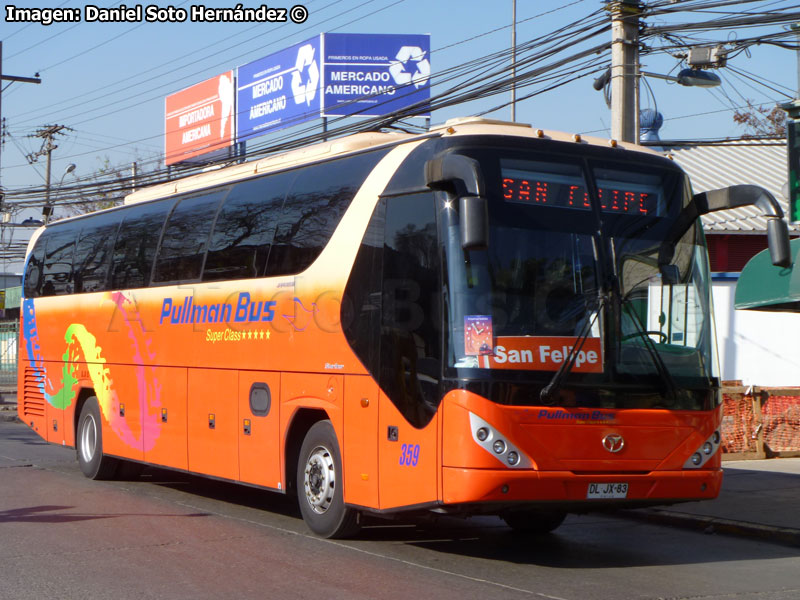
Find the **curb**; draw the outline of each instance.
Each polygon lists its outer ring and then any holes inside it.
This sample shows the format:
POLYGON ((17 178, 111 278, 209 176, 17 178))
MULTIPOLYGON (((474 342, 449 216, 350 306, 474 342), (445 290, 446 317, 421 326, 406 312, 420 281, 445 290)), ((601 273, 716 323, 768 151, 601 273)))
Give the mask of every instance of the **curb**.
POLYGON ((655 509, 619 510, 618 515, 636 520, 695 530, 708 534, 718 533, 759 540, 794 547, 800 547, 800 530, 760 524, 699 515, 693 515, 674 511, 655 509))

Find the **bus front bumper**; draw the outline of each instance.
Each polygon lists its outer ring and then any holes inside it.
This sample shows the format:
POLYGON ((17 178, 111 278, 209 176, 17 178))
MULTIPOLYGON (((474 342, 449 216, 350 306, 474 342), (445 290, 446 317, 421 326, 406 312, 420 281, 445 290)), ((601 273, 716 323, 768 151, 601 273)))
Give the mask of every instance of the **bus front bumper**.
POLYGON ((568 471, 500 470, 443 467, 442 500, 444 505, 483 503, 538 503, 576 505, 588 511, 598 508, 656 505, 717 498, 722 479, 722 469, 704 469, 680 471, 625 472, 615 473, 576 473, 568 471))

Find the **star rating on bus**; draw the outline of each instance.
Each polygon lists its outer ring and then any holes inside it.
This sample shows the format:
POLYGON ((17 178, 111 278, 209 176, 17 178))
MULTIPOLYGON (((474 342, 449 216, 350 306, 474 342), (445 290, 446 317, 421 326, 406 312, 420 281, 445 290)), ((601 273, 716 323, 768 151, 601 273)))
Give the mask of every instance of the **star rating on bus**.
POLYGON ((210 329, 206 330, 205 337, 205 341, 214 344, 224 342, 264 341, 269 341, 271 337, 271 331, 268 329, 260 329, 244 331, 232 329, 228 327, 225 330, 217 331, 210 329))
POLYGON ((269 340, 271 333, 269 330, 250 330, 246 332, 241 332, 241 337, 239 341, 252 340, 269 340))

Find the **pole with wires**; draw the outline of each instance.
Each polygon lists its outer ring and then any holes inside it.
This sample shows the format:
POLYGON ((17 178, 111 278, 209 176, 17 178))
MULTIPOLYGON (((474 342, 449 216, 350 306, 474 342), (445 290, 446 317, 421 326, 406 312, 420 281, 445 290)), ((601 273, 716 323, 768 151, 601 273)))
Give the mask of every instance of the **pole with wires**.
POLYGON ((612 138, 621 141, 637 143, 639 135, 638 79, 639 25, 641 7, 638 0, 612 0, 608 5, 612 21, 611 107, 612 129, 611 127, 612 138))
POLYGON ((516 112, 515 108, 516 100, 516 0, 512 0, 512 19, 511 42, 511 75, 512 79, 511 88, 511 121, 516 122, 516 112))

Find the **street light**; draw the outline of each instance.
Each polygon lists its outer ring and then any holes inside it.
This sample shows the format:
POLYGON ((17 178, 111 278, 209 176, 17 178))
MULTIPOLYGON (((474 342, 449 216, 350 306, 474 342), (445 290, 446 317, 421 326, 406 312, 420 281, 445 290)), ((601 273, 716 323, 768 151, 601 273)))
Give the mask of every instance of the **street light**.
MULTIPOLYGON (((49 188, 48 191, 48 201, 45 205, 42 210, 42 214, 44 218, 44 224, 46 225, 53 213, 54 209, 53 205, 49 201, 49 188)), ((76 165, 73 162, 67 165, 58 185, 59 191, 67 174, 71 173, 76 169, 76 165)))

